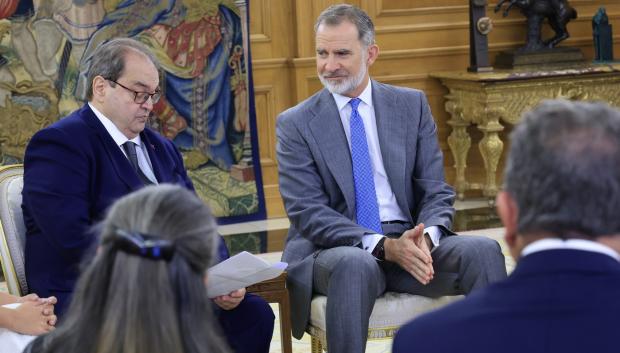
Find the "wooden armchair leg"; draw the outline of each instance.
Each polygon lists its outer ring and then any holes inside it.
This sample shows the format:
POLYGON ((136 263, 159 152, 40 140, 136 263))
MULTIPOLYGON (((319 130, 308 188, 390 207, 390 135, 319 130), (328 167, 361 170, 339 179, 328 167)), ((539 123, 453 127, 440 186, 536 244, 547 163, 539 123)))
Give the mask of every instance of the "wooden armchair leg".
POLYGON ((286 271, 276 278, 258 283, 247 288, 247 291, 258 295, 270 303, 278 303, 279 308, 280 324, 281 346, 283 353, 292 353, 290 313, 290 308, 288 290, 286 286, 286 271))
POLYGON ((280 325, 281 333, 281 345, 283 353, 292 353, 292 342, 291 338, 292 334, 291 332, 290 311, 289 300, 288 293, 285 294, 279 302, 280 325))

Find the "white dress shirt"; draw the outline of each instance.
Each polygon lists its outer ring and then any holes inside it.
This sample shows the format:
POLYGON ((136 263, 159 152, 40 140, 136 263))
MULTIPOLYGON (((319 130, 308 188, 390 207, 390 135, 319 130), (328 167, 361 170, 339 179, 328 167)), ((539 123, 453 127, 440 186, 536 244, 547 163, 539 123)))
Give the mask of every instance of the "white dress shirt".
POLYGON ((136 153, 139 166, 144 175, 154 184, 158 184, 156 177, 155 177, 150 159, 144 145, 141 141, 140 134, 131 140, 126 137, 110 119, 106 117, 91 104, 87 103, 104 126, 107 131, 121 150, 123 154, 127 157, 126 153, 123 147, 122 147, 125 142, 130 141, 134 142, 139 148, 136 148, 136 153))
POLYGON ((568 249, 595 252, 607 255, 620 262, 620 255, 611 248, 598 242, 582 239, 567 239, 565 240, 557 238, 546 238, 535 241, 529 244, 522 250, 521 255, 522 257, 534 253, 542 251, 558 249, 568 249))
MULTIPOLYGON (((361 101, 358 107, 359 114, 363 122, 373 171, 373 175, 381 222, 398 220, 401 221, 408 221, 408 217, 404 214, 397 203, 395 195, 389 183, 387 174, 383 163, 379 141, 374 108, 372 98, 372 84, 370 80, 364 90, 358 97, 361 101)), ((349 102, 352 98, 337 94, 332 93, 336 103, 347 140, 351 149, 350 123, 352 108, 349 102)), ((383 235, 377 234, 368 234, 363 236, 362 243, 364 249, 371 252, 383 235)), ((440 230, 436 225, 425 228, 425 232, 429 233, 434 246, 438 246, 440 238, 442 234, 440 230)))

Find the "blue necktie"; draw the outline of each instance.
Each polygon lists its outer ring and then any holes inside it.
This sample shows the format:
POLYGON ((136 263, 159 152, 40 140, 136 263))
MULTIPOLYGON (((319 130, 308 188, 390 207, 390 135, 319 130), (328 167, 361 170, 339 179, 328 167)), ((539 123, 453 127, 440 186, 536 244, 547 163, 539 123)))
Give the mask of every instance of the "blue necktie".
POLYGON ((356 211, 357 223, 362 226, 375 231, 379 234, 382 234, 382 230, 379 215, 379 211, 375 188, 373 173, 366 136, 364 125, 361 117, 358 111, 358 107, 361 102, 359 98, 355 98, 349 101, 352 108, 350 124, 352 165, 356 200, 356 211))

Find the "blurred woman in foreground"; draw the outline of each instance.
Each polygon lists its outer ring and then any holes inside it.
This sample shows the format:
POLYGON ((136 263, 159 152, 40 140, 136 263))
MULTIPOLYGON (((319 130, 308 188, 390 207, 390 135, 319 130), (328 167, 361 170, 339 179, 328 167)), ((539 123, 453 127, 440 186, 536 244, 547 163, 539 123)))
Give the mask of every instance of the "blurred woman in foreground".
POLYGON ((111 208, 101 224, 101 243, 93 262, 84 270, 78 282, 68 313, 58 329, 47 335, 38 338, 23 352, 146 353, 184 353, 229 352, 228 348, 211 311, 212 306, 206 292, 206 271, 215 257, 218 241, 215 221, 208 207, 195 195, 182 187, 170 185, 158 185, 143 188, 118 200, 111 208))

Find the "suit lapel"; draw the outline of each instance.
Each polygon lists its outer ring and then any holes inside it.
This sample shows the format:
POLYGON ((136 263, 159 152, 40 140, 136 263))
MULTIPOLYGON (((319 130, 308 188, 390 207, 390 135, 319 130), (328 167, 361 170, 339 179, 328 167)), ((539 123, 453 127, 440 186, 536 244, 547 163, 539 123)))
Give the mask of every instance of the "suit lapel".
POLYGON ((147 127, 141 134, 141 138, 147 150, 154 174, 158 182, 160 183, 168 181, 172 179, 171 175, 165 172, 169 171, 169 169, 162 168, 162 162, 158 156, 163 155, 158 149, 165 148, 160 145, 156 145, 154 140, 150 136, 152 133, 147 127))
POLYGON ((391 188, 395 195, 398 204, 405 214, 410 218, 410 213, 408 209, 405 187, 406 183, 405 177, 406 159, 407 117, 404 113, 402 108, 399 108, 397 102, 395 94, 385 86, 373 80, 372 85, 373 102, 380 148, 384 166, 391 188))
POLYGON ((121 181, 123 181, 130 189, 135 190, 143 186, 143 184, 138 177, 128 160, 110 135, 91 109, 86 105, 82 108, 83 110, 81 116, 87 125, 91 127, 97 136, 102 146, 110 161, 110 163, 121 181))
POLYGON ((309 122, 309 126, 328 167, 331 173, 343 194, 346 203, 349 210, 355 210, 355 198, 350 151, 349 147, 335 102, 328 90, 323 89, 320 95, 317 99, 317 103, 311 109, 313 116, 309 122))

